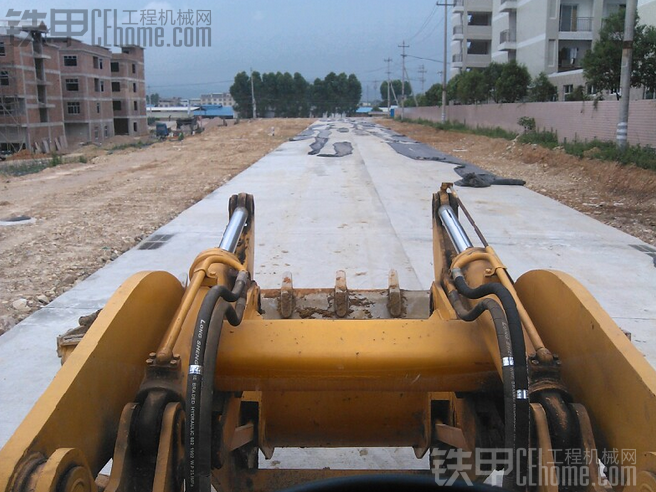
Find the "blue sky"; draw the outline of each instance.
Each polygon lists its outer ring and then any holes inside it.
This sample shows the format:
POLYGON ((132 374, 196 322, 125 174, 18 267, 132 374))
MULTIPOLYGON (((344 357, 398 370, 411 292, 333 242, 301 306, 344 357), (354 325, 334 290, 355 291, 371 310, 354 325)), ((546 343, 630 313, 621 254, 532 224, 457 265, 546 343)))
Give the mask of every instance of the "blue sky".
MULTIPOLYGON (((299 72, 309 80, 325 76, 329 71, 355 73, 363 84, 363 99, 378 92, 377 86, 386 78, 385 58, 391 57, 392 78, 401 78, 401 50, 398 46, 405 39, 410 46, 407 50, 406 69, 415 90, 421 91, 420 64, 425 66, 425 88, 441 79, 442 63, 414 58, 419 57, 442 61, 442 49, 444 8, 435 6, 435 0, 303 0, 233 0, 189 4, 185 0, 131 1, 121 0, 110 3, 91 0, 82 5, 74 1, 23 3, 1 7, 0 17, 4 19, 7 8, 34 9, 47 13, 52 8, 116 9, 120 20, 127 23, 127 10, 170 10, 176 13, 180 10, 211 10, 211 47, 154 47, 146 49, 146 83, 149 91, 171 96, 194 97, 202 92, 227 91, 235 74, 242 70, 299 72)), ((164 27, 165 38, 172 37, 171 25, 164 27)), ((133 14, 132 20, 137 22, 139 14, 133 14)), ((90 40, 89 34, 82 39, 90 40)))

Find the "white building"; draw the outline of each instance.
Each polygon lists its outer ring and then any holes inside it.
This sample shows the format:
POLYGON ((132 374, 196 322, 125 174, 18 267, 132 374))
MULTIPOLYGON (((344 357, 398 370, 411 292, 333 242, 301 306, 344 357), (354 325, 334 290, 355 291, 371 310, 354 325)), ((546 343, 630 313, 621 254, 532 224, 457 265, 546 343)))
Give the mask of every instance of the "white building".
POLYGON ((228 91, 223 93, 201 94, 200 99, 200 105, 215 105, 230 106, 234 106, 234 100, 228 91))
MULTIPOLYGON (((513 60, 526 66, 532 76, 545 72, 559 89, 559 98, 563 99, 566 94, 578 85, 585 85, 581 67, 582 58, 597 38, 604 18, 626 5, 626 0, 455 0, 452 18, 453 31, 451 45, 452 55, 451 76, 466 70, 486 67, 491 62, 503 63, 513 60)), ((641 23, 656 25, 656 0, 638 0, 638 12, 641 23)))

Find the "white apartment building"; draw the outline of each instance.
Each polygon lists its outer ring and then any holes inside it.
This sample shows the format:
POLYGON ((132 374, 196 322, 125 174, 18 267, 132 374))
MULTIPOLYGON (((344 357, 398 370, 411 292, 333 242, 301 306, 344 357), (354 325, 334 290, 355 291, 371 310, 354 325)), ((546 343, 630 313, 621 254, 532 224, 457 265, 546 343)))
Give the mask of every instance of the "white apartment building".
MULTIPOLYGON (((544 71, 559 89, 559 98, 563 99, 566 94, 578 85, 585 85, 581 67, 582 58, 597 38, 604 18, 625 6, 627 0, 454 0, 452 20, 453 32, 451 46, 452 55, 451 76, 466 70, 486 67, 491 62, 502 63, 513 60, 526 66, 532 77, 544 71)), ((638 0, 638 12, 641 23, 656 25, 656 0, 638 0)))
POLYGON ((230 106, 234 106, 234 100, 228 91, 223 93, 201 94, 200 99, 200 105, 215 105, 230 106))

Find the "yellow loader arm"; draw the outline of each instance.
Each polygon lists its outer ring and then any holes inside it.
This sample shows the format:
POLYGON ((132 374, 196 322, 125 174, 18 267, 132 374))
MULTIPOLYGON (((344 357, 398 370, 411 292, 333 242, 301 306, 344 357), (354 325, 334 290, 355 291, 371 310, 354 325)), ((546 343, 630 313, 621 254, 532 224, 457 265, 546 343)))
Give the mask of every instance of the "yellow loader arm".
POLYGON ((434 263, 435 280, 429 292, 402 290, 393 270, 387 290, 349 291, 345 272, 337 272, 335 289, 295 289, 290 273, 285 275, 280 290, 261 290, 253 278, 255 207, 251 195, 234 195, 229 203, 230 220, 219 247, 201 253, 191 267, 186 289, 168 272, 147 272, 134 275, 117 290, 78 345, 62 343, 63 367, 0 453, 0 491, 142 491, 273 490, 321 478, 344 477, 358 472, 341 470, 270 470, 258 468, 259 451, 270 459, 277 447, 412 447, 418 459, 430 451, 432 468, 414 482, 391 475, 401 489, 428 483, 450 486, 454 479, 482 481, 495 471, 503 473, 503 487, 513 490, 567 491, 656 490, 656 372, 580 283, 560 272, 541 270, 527 272, 514 283, 448 183, 433 198, 434 263), (457 218, 460 210, 469 218, 482 245, 475 248, 457 218), (99 474, 112 459, 110 475, 99 474))

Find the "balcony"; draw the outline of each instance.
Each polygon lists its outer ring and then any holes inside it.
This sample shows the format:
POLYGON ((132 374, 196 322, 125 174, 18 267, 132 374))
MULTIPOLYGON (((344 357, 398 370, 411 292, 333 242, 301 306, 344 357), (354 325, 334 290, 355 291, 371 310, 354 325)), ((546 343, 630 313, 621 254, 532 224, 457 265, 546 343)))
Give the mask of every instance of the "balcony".
POLYGON ((593 32, 593 17, 580 17, 568 19, 561 16, 559 23, 559 39, 564 40, 592 40, 593 32))
POLYGON ((516 33, 514 30, 505 30, 500 33, 499 45, 498 50, 500 51, 504 51, 517 50, 516 33))
POLYGON ((517 5, 518 1, 516 0, 501 0, 500 7, 500 13, 515 11, 517 10, 517 5))
POLYGON ((463 66, 463 55, 461 54, 453 54, 452 57, 452 68, 462 68, 463 66))
POLYGON ((454 0, 453 3, 453 11, 454 13, 459 12, 464 12, 464 0, 454 0))
POLYGON ((463 25, 454 25, 453 28, 453 40, 462 40, 464 37, 464 29, 463 25))

